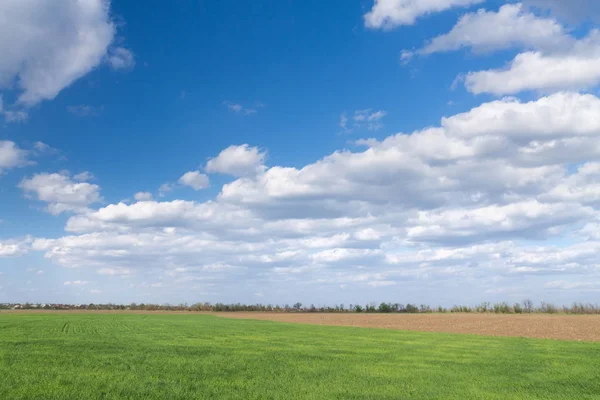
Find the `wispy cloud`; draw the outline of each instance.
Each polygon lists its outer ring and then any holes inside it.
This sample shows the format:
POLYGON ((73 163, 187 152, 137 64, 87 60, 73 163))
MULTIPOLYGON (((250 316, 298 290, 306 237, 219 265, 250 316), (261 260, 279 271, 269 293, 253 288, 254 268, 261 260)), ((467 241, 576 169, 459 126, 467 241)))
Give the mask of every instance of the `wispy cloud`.
POLYGON ((387 114, 387 112, 382 110, 375 111, 369 108, 369 109, 356 110, 350 117, 345 112, 340 115, 339 125, 345 132, 350 132, 362 129, 366 129, 370 131, 375 131, 381 128, 383 125, 381 121, 387 114))
POLYGON ((228 101, 224 101, 223 104, 231 111, 238 114, 247 115, 252 115, 257 113, 259 109, 265 106, 262 102, 255 102, 253 106, 249 107, 238 103, 228 101))
POLYGON ((67 111, 72 114, 79 117, 90 117, 99 116, 102 112, 105 106, 96 107, 89 105, 81 104, 77 105, 67 106, 67 111))

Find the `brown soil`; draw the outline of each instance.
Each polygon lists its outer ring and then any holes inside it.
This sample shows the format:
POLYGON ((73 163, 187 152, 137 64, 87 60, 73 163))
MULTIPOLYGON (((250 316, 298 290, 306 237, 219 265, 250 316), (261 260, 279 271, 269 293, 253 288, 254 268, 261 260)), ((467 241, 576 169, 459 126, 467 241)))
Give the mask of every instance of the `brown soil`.
POLYGON ((590 315, 581 316, 536 314, 528 315, 480 314, 382 314, 282 313, 244 312, 201 313, 182 311, 150 311, 128 310, 121 311, 93 310, 0 310, 0 313, 82 313, 117 314, 121 313, 142 314, 208 314, 228 318, 267 320, 294 323, 374 328, 431 332, 445 332, 449 333, 521 337, 600 342, 600 316, 590 315))
POLYGON ((425 315, 387 314, 315 314, 253 313, 238 312, 234 313, 216 313, 215 315, 230 318, 270 320, 283 322, 375 328, 431 332, 446 332, 450 333, 541 338, 564 340, 591 341, 600 341, 600 316, 545 315, 541 314, 527 315, 467 314, 429 314, 425 315))

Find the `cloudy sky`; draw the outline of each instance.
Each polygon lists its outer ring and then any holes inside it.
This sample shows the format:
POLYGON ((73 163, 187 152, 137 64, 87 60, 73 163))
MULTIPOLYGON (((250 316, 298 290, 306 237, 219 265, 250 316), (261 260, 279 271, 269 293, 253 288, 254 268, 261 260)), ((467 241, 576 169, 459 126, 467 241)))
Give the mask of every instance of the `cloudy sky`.
POLYGON ((565 304, 578 300, 596 302, 600 293, 600 32, 600 1, 528 0, 516 1, 456 0, 206 1, 147 1, 143 8, 125 0, 67 0, 59 2, 8 0, 0 2, 0 302, 211 302, 348 304, 387 301, 446 305, 531 298, 565 304))

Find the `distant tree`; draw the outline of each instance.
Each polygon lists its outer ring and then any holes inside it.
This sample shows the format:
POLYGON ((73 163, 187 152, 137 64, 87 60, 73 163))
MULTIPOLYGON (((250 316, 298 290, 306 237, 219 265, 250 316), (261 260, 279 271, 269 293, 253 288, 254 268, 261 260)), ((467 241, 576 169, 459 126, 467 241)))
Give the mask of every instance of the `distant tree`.
POLYGON ((293 305, 294 310, 299 311, 301 311, 302 307, 302 303, 298 302, 293 305))
POLYGON ((489 310, 490 312, 490 303, 488 302, 483 302, 478 306, 476 308, 476 312, 483 313, 487 313, 489 310))
POLYGON ((384 303, 383 302, 379 305, 378 310, 378 312, 381 313, 391 313, 392 311, 392 307, 390 304, 384 303))
POLYGON ((405 309, 407 313, 417 313, 419 312, 419 308, 415 305, 409 303, 409 304, 406 305, 405 309))
POLYGON ((422 313, 430 313, 431 311, 431 309, 429 305, 425 305, 423 303, 420 307, 419 311, 422 313))
POLYGON ((553 314, 557 313, 558 311, 558 309, 554 305, 550 303, 542 302, 540 308, 540 312, 544 313, 553 314))
POLYGON ((532 313, 534 310, 534 304, 532 300, 530 299, 526 299, 522 301, 523 305, 523 311, 527 313, 532 313))

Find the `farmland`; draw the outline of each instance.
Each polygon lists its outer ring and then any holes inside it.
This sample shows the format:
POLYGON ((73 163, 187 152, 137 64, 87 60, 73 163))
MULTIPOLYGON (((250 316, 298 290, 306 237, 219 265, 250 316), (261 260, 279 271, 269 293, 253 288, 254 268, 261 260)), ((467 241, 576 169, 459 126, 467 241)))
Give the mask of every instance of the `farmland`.
POLYGON ((509 338, 296 324, 268 321, 229 319, 216 316, 195 314, 71 313, 0 313, 0 399, 88 399, 111 398, 140 399, 202 399, 217 398, 240 399, 422 399, 439 398, 462 399, 600 399, 600 347, 599 343, 518 338, 509 338))
POLYGON ((323 325, 392 329, 431 332, 438 332, 500 336, 539 338, 565 340, 596 341, 600 342, 600 316, 579 316, 559 314, 552 315, 544 314, 518 315, 511 315, 487 313, 467 314, 356 314, 306 313, 251 313, 237 312, 217 314, 232 318, 269 320, 274 321, 323 325))

